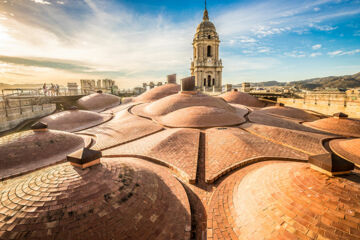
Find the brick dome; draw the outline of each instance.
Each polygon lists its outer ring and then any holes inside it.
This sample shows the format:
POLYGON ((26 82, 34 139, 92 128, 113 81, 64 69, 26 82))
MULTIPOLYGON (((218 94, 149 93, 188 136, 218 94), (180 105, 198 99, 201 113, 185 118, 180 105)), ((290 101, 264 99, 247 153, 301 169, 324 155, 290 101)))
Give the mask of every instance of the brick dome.
POLYGON ((105 116, 95 112, 80 110, 72 110, 68 111, 59 112, 45 117, 40 120, 40 121, 47 124, 49 129, 51 129, 72 132, 82 130, 99 124, 109 119, 109 116, 105 116))
POLYGON ((311 122, 307 122, 303 125, 310 127, 335 134, 340 135, 355 137, 360 137, 360 121, 358 120, 351 119, 347 118, 330 117, 328 118, 322 119, 311 122))
POLYGON ((103 159, 100 164, 84 170, 72 167, 68 162, 36 171, 26 176, 8 180, 5 187, 0 190, 0 239, 60 239, 65 240, 76 239, 80 240, 101 239, 156 239, 160 240, 177 239, 189 239, 191 227, 190 208, 184 188, 173 176, 158 166, 144 161, 138 162, 133 159, 103 159))
POLYGON ((134 101, 139 102, 151 102, 167 96, 175 94, 179 92, 180 90, 180 85, 171 83, 170 84, 166 84, 158 87, 156 87, 145 92, 134 99, 134 101))
POLYGON ((98 112, 100 112, 112 107, 116 106, 120 104, 120 98, 116 96, 110 94, 102 93, 94 93, 87 96, 85 96, 81 98, 77 101, 77 105, 82 109, 87 110, 98 112))
POLYGON ((221 99, 222 98, 229 103, 241 104, 246 106, 253 107, 265 107, 266 105, 266 103, 262 102, 255 97, 247 93, 236 91, 230 91, 220 95, 221 99))
POLYGON ((138 115, 151 117, 156 116, 161 116, 180 109, 195 106, 200 106, 213 107, 235 112, 235 109, 227 103, 222 99, 205 95, 200 93, 191 94, 183 93, 178 93, 158 100, 147 105, 143 105, 135 106, 132 110, 133 113, 138 115))
POLYGON ((281 116, 294 119, 301 121, 311 121, 318 120, 319 118, 303 110, 295 108, 282 106, 270 106, 272 107, 267 107, 260 110, 259 111, 263 113, 279 116, 281 116))
POLYGON ((59 162, 66 159, 66 155, 75 151, 85 146, 83 138, 74 134, 52 130, 46 130, 36 131, 30 130, 9 135, 0 138, 0 179, 27 172, 59 162))
POLYGON ((341 139, 338 139, 330 141, 330 147, 333 152, 339 156, 345 159, 358 165, 360 165, 360 139, 345 140, 341 139))
POLYGON ((201 106, 194 106, 192 107, 182 108, 161 117, 155 118, 160 124, 171 127, 191 127, 195 128, 200 127, 207 127, 226 126, 237 125, 245 122, 245 119, 241 116, 248 112, 244 110, 244 114, 241 115, 225 109, 211 107, 201 106))
POLYGON ((360 175, 354 174, 340 178, 333 178, 311 169, 307 163, 288 163, 264 162, 249 166, 233 174, 219 185, 211 200, 208 230, 208 238, 213 239, 360 239, 360 189, 360 175))

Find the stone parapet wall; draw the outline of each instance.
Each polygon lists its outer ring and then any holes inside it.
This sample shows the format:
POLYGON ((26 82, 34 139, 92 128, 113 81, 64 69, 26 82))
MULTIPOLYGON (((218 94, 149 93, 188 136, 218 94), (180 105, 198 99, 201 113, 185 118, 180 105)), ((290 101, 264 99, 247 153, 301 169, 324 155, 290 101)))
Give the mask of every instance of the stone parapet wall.
POLYGON ((16 106, 12 106, 16 103, 15 102, 5 108, 3 102, 0 102, 0 132, 8 130, 13 128, 25 121, 29 119, 41 117, 45 116, 52 113, 56 110, 56 104, 49 104, 37 105, 25 106, 19 107, 20 104, 16 106))
POLYGON ((282 98, 278 98, 278 103, 283 103, 287 106, 318 112, 327 115, 331 115, 338 112, 343 112, 347 114, 352 118, 360 118, 360 100, 352 100, 344 95, 343 96, 323 95, 317 96, 313 96, 309 97, 307 95, 304 99, 282 98))

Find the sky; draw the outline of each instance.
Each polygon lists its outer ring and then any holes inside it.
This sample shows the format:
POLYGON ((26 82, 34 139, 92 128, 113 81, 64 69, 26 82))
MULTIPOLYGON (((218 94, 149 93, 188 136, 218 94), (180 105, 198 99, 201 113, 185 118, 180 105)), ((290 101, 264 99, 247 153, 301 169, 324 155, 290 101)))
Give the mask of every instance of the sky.
MULTIPOLYGON (((190 64, 192 56, 192 41, 197 25, 201 22, 205 2, 200 0, 57 0, 0 0, 0 82, 12 84, 19 83, 56 83, 64 85, 68 82, 77 82, 81 79, 113 78, 121 89, 139 86, 144 82, 164 82, 168 74, 177 73, 178 79, 190 75, 190 64)), ((220 53, 224 67, 223 72, 223 83, 257 82, 275 80, 285 82, 310 78, 360 73, 360 0, 265 0, 207 0, 207 6, 210 19, 215 25, 221 40, 220 53)))

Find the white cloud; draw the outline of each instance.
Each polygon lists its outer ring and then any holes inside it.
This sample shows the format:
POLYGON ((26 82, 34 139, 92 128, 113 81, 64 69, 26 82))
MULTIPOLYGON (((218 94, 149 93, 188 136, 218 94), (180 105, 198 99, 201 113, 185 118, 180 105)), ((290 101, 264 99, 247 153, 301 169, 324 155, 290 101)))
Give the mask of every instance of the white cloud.
POLYGON ((265 37, 271 35, 278 34, 282 33, 286 31, 290 31, 291 29, 291 27, 272 27, 261 25, 259 26, 257 26, 254 30, 253 28, 252 32, 259 37, 265 37))
POLYGON ((320 8, 319 7, 315 7, 313 10, 316 12, 320 11, 320 8))
POLYGON ((48 5, 52 4, 51 3, 45 0, 30 0, 36 3, 48 5))
POLYGON ((319 26, 321 25, 316 25, 312 23, 311 24, 310 22, 309 27, 312 27, 320 31, 332 31, 338 28, 339 27, 335 27, 327 25, 319 26))
POLYGON ((270 48, 266 47, 259 47, 258 50, 259 53, 266 53, 270 52, 270 48))
POLYGON ((318 52, 316 53, 312 53, 311 52, 310 57, 315 57, 320 56, 323 54, 318 52))
POLYGON ((253 43, 257 42, 257 40, 253 38, 245 37, 241 38, 239 41, 242 43, 253 43))
POLYGON ((336 50, 338 51, 329 52, 328 55, 333 56, 338 56, 349 55, 353 55, 357 53, 360 53, 360 49, 356 49, 354 50, 348 51, 336 50))
POLYGON ((336 50, 338 51, 328 52, 328 55, 333 56, 339 55, 344 52, 340 50, 336 50))
POLYGON ((302 51, 290 51, 292 52, 287 52, 283 54, 288 57, 298 58, 302 58, 306 56, 306 54, 302 51))
POLYGON ((317 45, 313 45, 312 48, 314 50, 320 49, 322 46, 321 44, 315 44, 317 45))
MULTIPOLYGON (((53 6, 47 6, 51 0, 24 0, 12 5, 22 8, 16 12, 16 19, 11 18, 4 20, 0 16, 1 24, 5 29, 1 30, 0 38, 6 36, 5 40, 0 41, 0 54, 14 56, 27 56, 48 58, 67 59, 83 62, 98 71, 113 71, 123 72, 124 76, 116 77, 134 87, 143 81, 159 81, 164 80, 166 73, 178 72, 180 77, 189 74, 190 58, 192 54, 191 42, 197 25, 201 20, 201 12, 195 16, 180 19, 161 13, 154 16, 149 13, 134 12, 124 6, 111 5, 113 1, 103 1, 95 0, 75 1, 53 0, 53 6), (90 7, 92 11, 82 15, 80 10, 76 17, 69 15, 60 5, 64 1, 70 8, 73 4, 81 10, 87 3, 86 12, 90 7), (31 1, 39 4, 28 4, 31 1)), ((330 14, 323 10, 316 13, 316 18, 309 17, 307 14, 328 0, 310 1, 290 1, 284 2, 276 1, 255 1, 247 4, 231 5, 231 8, 222 8, 210 13, 210 19, 215 23, 222 42, 221 48, 230 51, 225 46, 231 46, 233 52, 250 54, 255 54, 270 52, 270 48, 257 47, 261 44, 266 45, 267 37, 283 34, 287 32, 307 28, 311 21, 320 25, 322 20, 343 15, 355 14, 360 11, 345 11, 341 9, 336 9, 330 14), (246 48, 240 46, 251 46, 251 48, 246 48)), ((231 71, 237 72, 239 65, 241 71, 248 69, 263 69, 269 63, 263 59, 260 63, 255 62, 259 59, 249 59, 245 62, 231 63, 235 59, 225 55, 222 49, 220 55, 223 59, 227 74, 232 74, 231 71)), ((290 52, 288 56, 301 57, 307 55, 301 52, 290 52)), ((322 29, 335 28, 330 26, 321 26, 322 29)), ((3 9, 12 13, 12 9, 3 9)), ((274 61, 274 57, 266 60, 274 61)), ((72 76, 74 80, 79 78, 72 76)))

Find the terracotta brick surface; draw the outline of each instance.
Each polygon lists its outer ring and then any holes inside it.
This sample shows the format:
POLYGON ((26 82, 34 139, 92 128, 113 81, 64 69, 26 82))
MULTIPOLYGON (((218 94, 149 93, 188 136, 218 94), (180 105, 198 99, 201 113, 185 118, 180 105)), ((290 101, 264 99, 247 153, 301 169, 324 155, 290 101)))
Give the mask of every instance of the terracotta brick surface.
POLYGON ((81 98, 77 101, 77 105, 82 109, 87 110, 98 112, 104 111, 105 110, 116 106, 120 104, 120 98, 116 96, 111 94, 101 93, 94 93, 89 95, 81 98))
POLYGON ((71 110, 69 111, 64 111, 52 114, 41 119, 39 121, 47 124, 49 129, 59 130, 63 131, 72 132, 78 131, 98 125, 106 121, 110 120, 112 116, 108 114, 100 114, 95 112, 79 110, 71 110))
POLYGON ((149 104, 144 104, 136 106, 130 111, 137 115, 149 117, 160 116, 165 115, 171 112, 184 108, 196 106, 200 106, 213 107, 222 109, 230 111, 235 111, 232 106, 231 106, 224 100, 220 98, 217 98, 202 94, 203 93, 191 94, 180 93, 171 95, 158 100, 149 104))
POLYGON ((321 119, 316 121, 303 123, 305 124, 304 125, 312 128, 324 131, 335 134, 340 135, 351 137, 360 137, 360 120, 351 119, 347 118, 342 118, 328 117, 330 118, 321 119))
POLYGON ((231 126, 240 124, 245 122, 245 119, 243 117, 248 111, 244 109, 237 109, 236 112, 218 108, 203 106, 194 106, 180 109, 160 117, 156 117, 155 120, 161 124, 165 126, 172 127, 183 127, 202 128, 206 127, 227 126, 231 126))
POLYGON ((265 158, 275 158, 296 159, 305 160, 307 159, 307 155, 301 152, 279 145, 256 136, 238 128, 228 128, 224 129, 220 128, 214 128, 206 131, 206 175, 206 181, 211 182, 223 174, 232 169, 253 160, 265 158))
POLYGON ((153 158, 175 167, 186 174, 185 178, 191 181, 195 181, 197 165, 199 142, 199 130, 193 129, 167 129, 136 141, 122 145, 103 151, 103 156, 110 155, 138 155, 153 158))
POLYGON ((311 169, 307 163, 297 163, 261 162, 237 171, 222 182, 212 196, 208 211, 208 239, 360 239, 360 222, 358 218, 360 209, 359 193, 360 187, 360 175, 353 174, 344 178, 332 178, 311 169))
POLYGON ((37 131, 29 130, 8 135, 0 138, 0 179, 11 177, 11 176, 21 174, 65 160, 67 155, 85 146, 83 138, 74 134, 52 130, 37 131))
POLYGON ((305 126, 299 123, 298 121, 289 119, 281 118, 268 114, 264 113, 260 111, 254 111, 248 115, 248 118, 251 122, 265 125, 272 126, 289 129, 302 131, 327 134, 326 133, 326 132, 308 127, 305 126))
POLYGON ((322 141, 334 137, 330 135, 320 134, 288 129, 258 124, 251 123, 247 123, 240 126, 247 131, 263 137, 269 140, 304 152, 309 155, 315 155, 329 152, 323 147, 322 141))
POLYGON ((259 112, 277 116, 281 117, 285 117, 293 119, 300 121, 314 121, 319 119, 320 118, 307 112, 303 110, 295 108, 282 106, 273 106, 264 108, 258 110, 259 112))
POLYGON ((151 102, 167 96, 175 94, 179 92, 180 90, 180 85, 171 83, 170 84, 166 84, 158 87, 156 87, 145 92, 138 96, 139 97, 134 98, 134 101, 139 102, 151 102))
POLYGON ((190 218, 190 208, 185 191, 179 182, 166 169, 144 161, 131 159, 103 159, 101 164, 81 171, 67 163, 61 164, 34 172, 26 176, 12 179, 2 183, 0 194, 0 239, 140 239, 189 239, 191 227, 190 218))
POLYGON ((82 131, 79 133, 86 134, 96 136, 96 144, 92 147, 97 150, 102 150, 142 137, 159 131, 163 128, 158 125, 147 119, 142 118, 134 116, 128 113, 126 109, 117 113, 113 119, 106 123, 88 130, 82 131))
MULTIPOLYGON (((0 239, 194 239, 198 240, 213 239, 359 239, 360 227, 359 177, 357 171, 350 176, 329 178, 313 170, 305 163, 295 163, 288 160, 306 161, 309 155, 324 153, 321 141, 333 135, 300 124, 301 115, 288 116, 262 112, 237 104, 230 105, 221 99, 199 94, 180 93, 169 96, 148 104, 131 103, 114 107, 103 113, 112 116, 111 120, 100 125, 75 133, 84 138, 86 145, 103 152, 101 164, 81 171, 65 163, 48 166, 50 157, 44 157, 44 168, 36 171, 27 167, 30 172, 18 177, 10 175, 8 180, 0 181, 0 239), (166 128, 149 117, 181 112, 175 121, 183 121, 193 117, 197 122, 218 121, 222 127, 209 129, 198 125, 198 129, 186 128, 166 128), (242 117, 248 122, 236 127, 224 127, 225 115, 212 115, 200 110, 191 116, 191 109, 215 108, 242 117), (200 116, 204 119, 196 120, 200 116)), ((4 144, 21 143, 22 149, 37 145, 37 141, 22 141, 25 137, 20 134, 12 139, 0 138, 0 147, 4 144)), ((35 155, 50 154, 45 150, 28 152, 21 161, 29 163, 35 155)), ((68 145, 76 146, 69 140, 56 145, 55 153, 64 151, 68 145)), ((357 144, 349 150, 355 153, 357 144)), ((15 163, 20 170, 22 165, 15 163)))
POLYGON ((219 96, 229 103, 240 104, 251 107, 263 107, 267 104, 265 103, 260 101, 255 97, 247 93, 236 91, 229 91, 219 96))
POLYGON ((360 165, 360 139, 353 139, 349 140, 337 139, 338 140, 334 140, 330 141, 330 147, 333 152, 349 161, 350 161, 358 165, 360 165))

